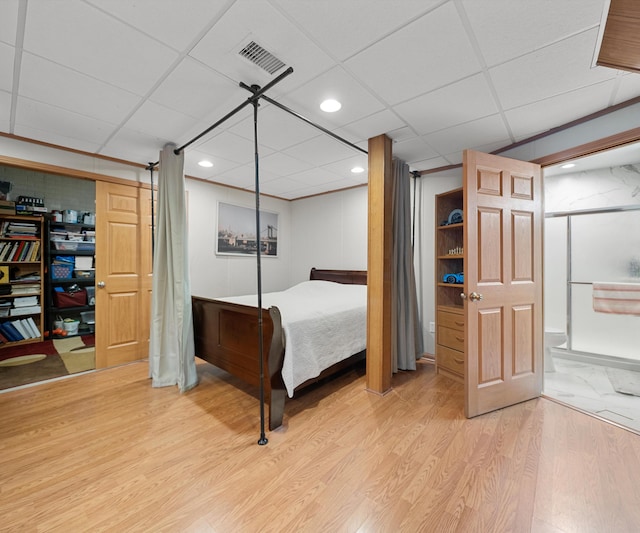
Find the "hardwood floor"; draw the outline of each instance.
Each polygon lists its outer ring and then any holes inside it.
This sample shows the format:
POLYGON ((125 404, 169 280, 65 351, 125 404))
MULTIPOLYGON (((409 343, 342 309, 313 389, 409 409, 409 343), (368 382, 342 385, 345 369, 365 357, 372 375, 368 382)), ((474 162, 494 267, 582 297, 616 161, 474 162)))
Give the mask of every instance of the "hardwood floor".
POLYGON ((427 362, 420 362, 416 372, 394 375, 392 392, 382 397, 365 391, 364 370, 354 370, 286 402, 284 428, 268 433, 269 445, 258 447, 259 417, 257 393, 207 364, 198 363, 201 385, 181 396, 174 387, 153 389, 148 378, 146 361, 0 394, 0 531, 83 531, 346 532, 633 532, 640 530, 640 436, 541 398, 469 420, 463 417, 463 386, 440 375, 427 362))

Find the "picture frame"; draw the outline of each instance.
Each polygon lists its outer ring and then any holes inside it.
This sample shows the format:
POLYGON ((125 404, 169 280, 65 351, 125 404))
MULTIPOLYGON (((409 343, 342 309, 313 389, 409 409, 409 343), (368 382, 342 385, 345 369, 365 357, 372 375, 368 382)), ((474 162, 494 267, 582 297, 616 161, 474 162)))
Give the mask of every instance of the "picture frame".
MULTIPOLYGON (((257 255, 257 240, 255 236, 256 224, 255 208, 231 204, 223 202, 217 202, 216 255, 229 255, 250 257, 257 255)), ((278 257, 278 225, 279 213, 264 210, 260 210, 261 248, 261 257, 278 257)))

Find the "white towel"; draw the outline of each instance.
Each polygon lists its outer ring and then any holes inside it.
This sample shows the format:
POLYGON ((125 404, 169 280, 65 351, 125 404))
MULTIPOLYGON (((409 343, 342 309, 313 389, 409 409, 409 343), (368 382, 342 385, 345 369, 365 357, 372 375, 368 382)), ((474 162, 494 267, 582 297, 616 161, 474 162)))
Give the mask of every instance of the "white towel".
POLYGON ((640 283, 622 283, 600 282, 593 282, 593 308, 595 312, 622 314, 640 316, 640 283))

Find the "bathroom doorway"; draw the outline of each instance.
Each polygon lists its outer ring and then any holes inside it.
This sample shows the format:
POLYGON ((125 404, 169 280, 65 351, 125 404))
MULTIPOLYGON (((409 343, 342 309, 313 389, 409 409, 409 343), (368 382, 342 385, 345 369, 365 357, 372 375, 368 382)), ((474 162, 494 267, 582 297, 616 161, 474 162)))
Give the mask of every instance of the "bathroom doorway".
POLYGON ((545 396, 640 433, 640 142, 600 154, 571 161, 573 167, 567 167, 568 162, 545 168, 545 331, 562 332, 547 352, 543 390, 545 396), (624 300, 616 309, 611 307, 611 294, 624 300))

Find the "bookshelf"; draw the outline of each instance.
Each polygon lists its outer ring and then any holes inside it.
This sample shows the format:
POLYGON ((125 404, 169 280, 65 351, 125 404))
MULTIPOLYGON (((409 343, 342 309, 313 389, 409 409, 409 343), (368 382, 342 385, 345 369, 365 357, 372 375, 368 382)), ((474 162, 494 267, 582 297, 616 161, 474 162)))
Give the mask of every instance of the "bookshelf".
POLYGON ((44 294, 43 287, 44 275, 43 258, 43 217, 35 215, 18 215, 0 214, 0 348, 43 341, 44 309, 42 298, 44 294))

